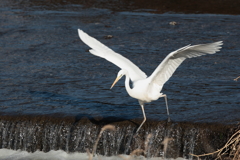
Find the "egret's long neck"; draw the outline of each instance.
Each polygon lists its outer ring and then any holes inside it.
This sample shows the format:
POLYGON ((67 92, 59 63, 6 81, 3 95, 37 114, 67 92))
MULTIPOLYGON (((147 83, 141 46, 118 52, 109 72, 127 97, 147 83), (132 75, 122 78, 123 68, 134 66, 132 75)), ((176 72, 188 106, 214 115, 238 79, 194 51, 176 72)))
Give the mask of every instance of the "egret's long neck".
POLYGON ((125 81, 125 87, 129 95, 131 96, 132 90, 129 85, 130 81, 130 79, 128 73, 124 76, 126 76, 125 81))

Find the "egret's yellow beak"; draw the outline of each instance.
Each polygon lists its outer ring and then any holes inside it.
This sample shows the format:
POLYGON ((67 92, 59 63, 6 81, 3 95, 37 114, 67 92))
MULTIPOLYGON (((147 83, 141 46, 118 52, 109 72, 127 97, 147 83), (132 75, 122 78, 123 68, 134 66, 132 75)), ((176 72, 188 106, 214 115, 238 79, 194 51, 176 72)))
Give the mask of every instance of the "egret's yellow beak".
POLYGON ((118 81, 122 76, 118 76, 113 83, 110 89, 112 89, 112 88, 118 81))

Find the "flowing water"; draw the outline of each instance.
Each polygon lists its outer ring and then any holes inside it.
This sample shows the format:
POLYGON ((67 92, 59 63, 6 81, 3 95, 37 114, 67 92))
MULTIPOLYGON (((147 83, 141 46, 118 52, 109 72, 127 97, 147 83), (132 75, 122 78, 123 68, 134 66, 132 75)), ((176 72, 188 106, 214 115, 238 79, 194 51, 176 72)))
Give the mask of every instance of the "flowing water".
MULTIPOLYGON (((52 160, 79 160, 77 159, 84 160, 89 160, 89 156, 85 153, 67 153, 61 150, 56 151, 52 151, 45 153, 46 152, 37 151, 33 153, 31 153, 24 151, 17 151, 4 149, 0 149, 0 155, 2 155, 2 158, 0 157, 1 160, 3 159, 6 160, 47 160, 51 159, 52 160)), ((112 157, 100 156, 94 157, 93 160, 103 159, 106 160, 121 160, 130 159, 131 157, 127 155, 122 155, 118 156, 110 156, 112 157)), ((145 158, 141 156, 137 156, 139 157, 134 157, 135 160, 142 160, 145 158)), ((164 160, 161 158, 149 158, 149 160, 164 160)), ((177 158, 173 160, 185 160, 182 158, 177 158)))
MULTIPOLYGON (((69 145, 67 140, 58 144, 53 142, 55 134, 50 134, 63 132, 61 126, 54 123, 48 124, 44 131, 45 141, 51 140, 45 149, 41 141, 42 137, 32 137, 28 145, 26 138, 20 138, 30 134, 37 133, 38 125, 35 120, 30 119, 23 116, 41 116, 74 117, 79 120, 83 117, 105 121, 109 120, 118 121, 138 119, 142 120, 142 113, 137 101, 128 96, 124 87, 124 80, 120 80, 112 90, 109 89, 119 70, 115 65, 92 55, 88 52, 89 48, 80 41, 77 32, 78 27, 96 38, 117 52, 128 58, 149 75, 151 74, 168 53, 186 45, 222 41, 224 45, 220 52, 215 54, 187 60, 179 67, 172 77, 164 86, 162 92, 168 95, 168 100, 171 117, 174 122, 209 123, 219 123, 225 125, 234 125, 240 121, 240 83, 232 80, 240 75, 240 56, 240 36, 240 15, 194 14, 153 14, 154 10, 115 10, 84 5, 76 3, 59 3, 54 1, 47 3, 9 0, 1 2, 0 29, 0 84, 1 142, 2 148, 29 150, 33 152, 39 149, 47 152, 53 149, 58 150, 64 154, 69 151, 77 151, 73 144, 69 145), (10 118, 6 120, 2 116, 13 116, 22 118, 10 118), (40 147, 32 143, 39 142, 40 147), (9 138, 9 132, 14 134, 9 138), (174 21, 177 25, 170 25, 174 21)), ((160 99, 147 105, 145 110, 148 120, 163 121, 167 118, 164 99, 160 99)), ((65 136, 72 136, 72 131, 77 122, 71 122, 71 125, 66 125, 64 130, 65 136)), ((179 148, 181 155, 186 147, 195 144, 189 142, 194 136, 186 136, 190 139, 185 141, 186 145, 182 144, 179 148)), ((79 146, 83 140, 76 142, 77 148, 82 147, 81 151, 87 147, 79 146)), ((159 144, 163 139, 164 135, 159 140, 159 144)), ((159 127, 155 132, 161 132, 159 127)), ((187 153, 191 147, 187 147, 187 153)), ((109 155, 103 151, 103 155, 109 155)), ((81 130, 75 131, 80 134, 81 130)), ((59 141, 59 137, 54 140, 59 141)), ((93 134, 98 135, 97 131, 93 134)), ((29 153, 30 157, 34 155, 29 153)), ((44 121, 48 121, 47 117, 44 121)))

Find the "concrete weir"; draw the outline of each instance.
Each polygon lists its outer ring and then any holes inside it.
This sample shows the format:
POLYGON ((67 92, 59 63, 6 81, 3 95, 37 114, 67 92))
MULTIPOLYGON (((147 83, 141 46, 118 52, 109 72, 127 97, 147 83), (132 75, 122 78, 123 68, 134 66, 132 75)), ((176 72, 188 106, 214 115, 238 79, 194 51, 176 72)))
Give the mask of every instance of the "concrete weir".
POLYGON ((189 158, 190 157, 189 153, 200 154, 212 152, 218 149, 224 145, 235 130, 237 126, 230 125, 183 122, 174 122, 168 123, 164 121, 157 122, 155 121, 147 121, 137 135, 133 133, 141 122, 137 120, 123 120, 112 117, 107 120, 102 120, 90 119, 86 117, 63 117, 54 115, 38 116, 31 115, 27 116, 16 116, 2 115, 0 118, 0 144, 1 148, 5 148, 17 150, 25 150, 31 152, 38 150, 46 152, 53 150, 63 150, 69 152, 85 152, 88 148, 91 152, 102 127, 107 124, 115 125, 117 131, 104 131, 97 145, 97 153, 106 156, 122 154, 128 154, 137 149, 142 149, 146 151, 146 155, 150 157, 163 156, 174 158, 179 157, 189 158), (168 143, 161 143, 165 140, 168 140, 168 143), (164 153, 164 144, 167 149, 164 153))

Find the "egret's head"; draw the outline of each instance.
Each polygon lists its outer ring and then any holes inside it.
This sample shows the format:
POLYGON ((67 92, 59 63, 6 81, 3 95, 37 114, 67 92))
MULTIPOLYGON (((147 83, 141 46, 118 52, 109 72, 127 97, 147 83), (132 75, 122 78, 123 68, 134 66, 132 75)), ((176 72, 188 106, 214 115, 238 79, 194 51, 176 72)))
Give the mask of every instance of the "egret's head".
POLYGON ((113 83, 110 89, 112 89, 112 88, 122 77, 123 76, 126 74, 126 70, 120 70, 118 73, 117 77, 113 83))

